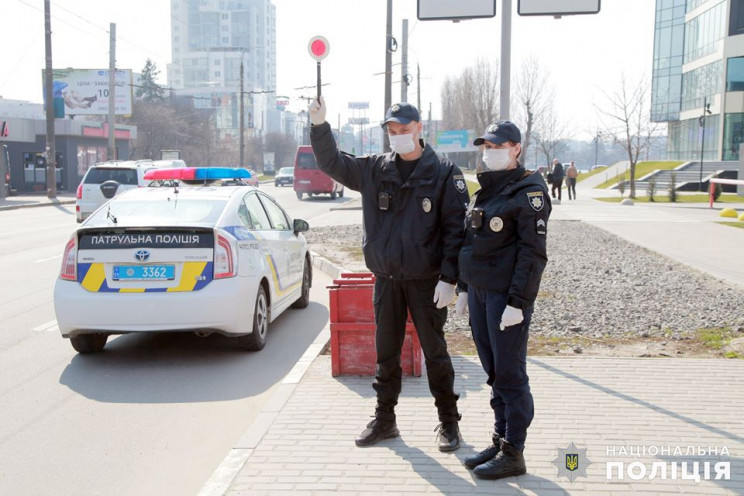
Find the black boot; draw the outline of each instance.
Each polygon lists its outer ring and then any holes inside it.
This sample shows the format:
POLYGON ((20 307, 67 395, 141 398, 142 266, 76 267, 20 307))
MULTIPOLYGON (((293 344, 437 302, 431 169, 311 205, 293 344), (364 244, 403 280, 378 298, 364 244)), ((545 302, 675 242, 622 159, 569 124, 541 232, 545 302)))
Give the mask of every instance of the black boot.
POLYGON ((493 444, 489 446, 484 450, 476 454, 466 457, 463 462, 466 467, 471 470, 478 466, 487 462, 494 458, 500 451, 500 436, 494 433, 492 439, 493 444))
POLYGON ((435 429, 437 432, 437 439, 438 449, 443 452, 450 452, 458 449, 460 445, 460 435, 458 421, 448 421, 440 423, 435 429))
POLYGON ((374 444, 381 440, 390 438, 399 437, 399 432, 395 420, 389 421, 376 418, 368 424, 366 429, 357 437, 355 441, 356 445, 361 447, 365 446, 369 446, 374 444))
POLYGON ((476 467, 472 472, 479 478, 492 480, 521 475, 526 473, 526 467, 522 451, 519 450, 511 444, 502 439, 500 441, 500 452, 493 458, 489 461, 476 467))

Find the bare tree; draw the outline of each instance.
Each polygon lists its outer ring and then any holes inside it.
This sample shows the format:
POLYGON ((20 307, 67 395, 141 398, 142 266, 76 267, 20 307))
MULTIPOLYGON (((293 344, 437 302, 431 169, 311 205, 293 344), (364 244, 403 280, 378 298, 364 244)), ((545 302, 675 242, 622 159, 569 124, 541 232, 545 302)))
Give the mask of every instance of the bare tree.
POLYGON ((473 66, 466 68, 460 76, 446 78, 441 90, 442 112, 444 129, 473 129, 480 132, 493 122, 498 113, 499 95, 499 64, 480 57, 473 66))
POLYGON ((594 105, 602 115, 601 119, 604 129, 603 134, 610 137, 614 143, 619 144, 626 151, 630 166, 630 198, 636 198, 635 185, 635 178, 636 164, 643 151, 649 147, 658 125, 650 121, 649 85, 646 79, 642 78, 637 82, 629 81, 623 73, 620 80, 620 87, 612 94, 603 91, 606 102, 602 107, 594 105))
POLYGON ((551 167, 553 158, 556 158, 565 149, 567 140, 571 138, 568 123, 558 115, 550 101, 546 105, 544 112, 535 130, 536 134, 539 134, 539 140, 537 140, 537 145, 542 153, 545 157, 547 166, 551 167))
POLYGON ((520 71, 517 77, 514 98, 515 121, 522 131, 522 157, 525 158, 533 140, 533 134, 548 108, 551 101, 553 101, 554 91, 547 83, 549 79, 549 71, 541 66, 537 57, 531 56, 522 63, 520 71))

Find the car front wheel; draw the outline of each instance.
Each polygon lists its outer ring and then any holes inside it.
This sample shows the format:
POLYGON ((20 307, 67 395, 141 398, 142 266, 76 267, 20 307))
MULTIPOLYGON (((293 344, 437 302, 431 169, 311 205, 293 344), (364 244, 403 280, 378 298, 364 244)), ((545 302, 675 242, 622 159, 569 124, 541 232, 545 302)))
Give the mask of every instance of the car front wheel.
POLYGON ((83 334, 77 336, 71 337, 70 341, 74 349, 79 353, 94 353, 102 351, 108 339, 108 334, 83 334))
POLYGON ((292 304, 292 308, 305 308, 309 305, 310 299, 310 289, 312 281, 311 273, 311 269, 309 261, 306 258, 304 266, 302 284, 301 295, 299 299, 292 304))
POLYGON ((251 351, 257 351, 263 349, 266 343, 266 339, 268 330, 268 302, 263 285, 259 285, 255 305, 252 326, 252 334, 238 337, 241 347, 251 351))

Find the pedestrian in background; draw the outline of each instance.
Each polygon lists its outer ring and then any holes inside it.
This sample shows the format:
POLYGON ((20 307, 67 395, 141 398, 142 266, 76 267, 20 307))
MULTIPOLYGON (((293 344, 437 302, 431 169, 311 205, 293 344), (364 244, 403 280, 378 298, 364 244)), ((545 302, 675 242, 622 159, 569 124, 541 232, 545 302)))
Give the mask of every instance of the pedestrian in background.
POLYGON ((569 200, 576 199, 576 186, 577 178, 579 174, 574 162, 572 160, 569 167, 566 170, 566 178, 569 200))
POLYGON ((481 479, 498 479, 527 473, 523 453, 527 432, 535 413, 526 368, 527 343, 533 306, 547 260, 546 247, 547 224, 551 209, 546 183, 540 174, 525 170, 518 160, 521 153, 521 132, 511 121, 501 121, 489 126, 483 135, 474 141, 474 145, 482 147, 486 170, 476 176, 481 187, 473 196, 466 214, 466 238, 459 256, 460 276, 456 309, 458 316, 464 317, 469 310, 471 328, 478 355, 491 389, 490 405, 494 413, 492 444, 479 453, 465 458, 463 463, 481 479))
POLYGON ((392 152, 358 157, 344 153, 338 149, 329 124, 325 121, 326 107, 321 96, 308 106, 312 123, 310 138, 319 168, 345 186, 362 194, 364 238, 363 251, 366 265, 375 275, 374 295, 376 368, 373 386, 378 396, 374 418, 356 440, 357 446, 369 446, 383 439, 399 436, 394 410, 402 388, 400 359, 408 311, 410 313, 424 353, 430 391, 434 397, 440 423, 437 427, 437 444, 440 451, 455 451, 460 445, 458 398, 454 391, 454 372, 443 329, 447 316, 447 305, 453 301, 458 274, 457 260, 464 236, 462 227, 469 195, 463 173, 451 162, 437 156, 432 148, 421 140, 423 126, 418 109, 409 103, 391 105, 381 126, 389 135, 392 152))
POLYGON ((551 196, 554 198, 558 198, 559 202, 562 198, 562 188, 565 175, 564 169, 562 164, 561 164, 556 157, 553 162, 552 174, 551 191, 551 196), (557 197, 556 195, 556 189, 557 191, 557 197))

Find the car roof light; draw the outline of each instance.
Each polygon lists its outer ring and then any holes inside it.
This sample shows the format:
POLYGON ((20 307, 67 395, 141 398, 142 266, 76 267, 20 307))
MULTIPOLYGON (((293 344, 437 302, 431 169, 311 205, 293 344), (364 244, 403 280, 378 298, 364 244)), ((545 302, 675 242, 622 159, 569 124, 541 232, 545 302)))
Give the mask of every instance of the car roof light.
POLYGON ((147 180, 205 180, 228 179, 246 179, 251 178, 253 174, 250 170, 242 168, 210 167, 185 167, 181 168, 151 169, 147 171, 143 177, 147 180))

